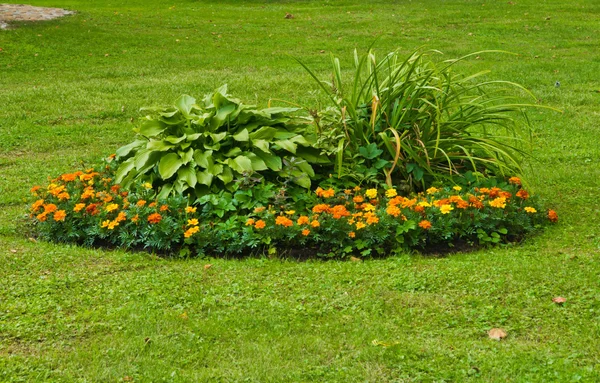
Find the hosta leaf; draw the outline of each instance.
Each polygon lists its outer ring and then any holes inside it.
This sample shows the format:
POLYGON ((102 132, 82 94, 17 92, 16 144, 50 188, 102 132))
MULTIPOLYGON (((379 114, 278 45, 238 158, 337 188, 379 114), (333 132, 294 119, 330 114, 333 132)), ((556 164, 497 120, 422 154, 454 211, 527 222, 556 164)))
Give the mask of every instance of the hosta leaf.
POLYGON ((196 172, 197 182, 197 183, 202 184, 207 186, 211 186, 213 178, 213 174, 212 174, 207 170, 203 170, 205 171, 200 171, 196 172))
POLYGON ((270 108, 262 109, 262 112, 272 114, 270 115, 281 114, 286 114, 295 112, 302 109, 298 108, 287 107, 272 107, 270 108))
POLYGON ((162 157, 159 163, 158 168, 160 176, 165 180, 168 179, 175 174, 180 167, 181 167, 183 163, 181 159, 178 154, 174 153, 169 153, 162 157))
POLYGON ((184 165, 189 163, 192 159, 193 158, 194 150, 193 148, 189 148, 187 151, 183 151, 178 153, 182 159, 182 161, 184 165))
POLYGON ((277 131, 273 138, 280 140, 287 140, 292 138, 296 136, 297 134, 297 133, 280 130, 281 131, 277 131))
POLYGON ((224 139, 227 135, 229 133, 225 132, 220 132, 222 133, 210 133, 210 137, 211 137, 214 143, 217 143, 224 139))
POLYGON ((280 157, 271 153, 267 153, 260 151, 255 151, 255 154, 263 160, 268 168, 276 172, 281 171, 282 167, 282 161, 280 157))
POLYGON ((179 169, 177 173, 177 177, 178 181, 181 180, 185 181, 186 184, 191 187, 195 187, 197 180, 196 172, 194 170, 191 166, 184 166, 179 169))
POLYGON ((310 146, 311 144, 304 136, 300 135, 297 135, 293 137, 289 140, 295 143, 299 144, 303 146, 310 146))
POLYGON ((174 145, 161 140, 162 141, 155 140, 151 140, 151 141, 147 143, 146 147, 148 150, 159 151, 165 151, 169 150, 174 147, 174 145))
POLYGON ((249 137, 248 130, 244 128, 236 134, 232 136, 234 140, 241 142, 245 142, 249 141, 249 137))
POLYGON ((277 129, 272 127, 266 126, 264 126, 259 129, 249 134, 250 139, 255 140, 272 140, 277 132, 277 129))
POLYGON ((261 150, 266 153, 270 153, 269 144, 266 140, 260 139, 256 139, 252 141, 253 146, 261 150))
POLYGON ((121 164, 118 168, 115 177, 115 182, 120 183, 123 179, 134 167, 134 157, 132 157, 122 163, 121 164))
POLYGON ((236 104, 229 104, 219 108, 215 116, 212 117, 210 126, 213 131, 224 125, 229 118, 231 114, 233 114, 236 109, 236 104))
POLYGON ((209 160, 210 158, 212 163, 212 159, 211 157, 213 153, 213 151, 209 150, 203 152, 200 150, 196 150, 193 156, 194 159, 197 164, 204 168, 208 168, 209 166, 209 160))
POLYGON ((116 151, 116 155, 119 157, 125 157, 134 149, 141 147, 148 142, 145 140, 135 140, 135 141, 131 143, 121 147, 116 151))
POLYGON ((162 199, 166 199, 169 195, 171 192, 173 188, 173 185, 169 183, 162 185, 160 192, 158 194, 157 199, 161 200, 162 199))
POLYGON ((134 163, 136 170, 137 170, 143 173, 142 169, 146 169, 155 165, 163 154, 162 152, 151 151, 147 150, 140 150, 134 158, 134 163))
POLYGON ((267 170, 268 168, 263 160, 255 154, 250 152, 244 152, 244 155, 250 159, 252 166, 253 171, 260 171, 267 170))
POLYGON ((306 160, 310 163, 317 164, 327 164, 331 161, 325 156, 320 154, 319 150, 311 147, 298 147, 296 153, 297 156, 306 160))
POLYGON ((296 153, 297 145, 293 142, 289 140, 278 140, 273 143, 277 145, 281 148, 285 150, 294 154, 296 153))
POLYGON ((195 98, 192 97, 188 95, 182 95, 176 100, 175 105, 178 110, 183 114, 188 117, 193 106, 196 102, 195 98))
POLYGON ((230 158, 227 162, 230 167, 238 173, 251 172, 253 171, 252 164, 251 160, 247 157, 242 155, 240 155, 235 158, 231 159, 230 158))
POLYGON ((233 173, 230 167, 226 166, 223 167, 223 172, 216 177, 220 179, 221 179, 225 185, 226 185, 232 182, 233 180, 233 173))
POLYGON ((293 178, 292 181, 302 187, 307 188, 305 189, 310 189, 311 183, 310 178, 305 174, 299 174, 299 175, 293 178))
POLYGON ((174 136, 167 136, 164 140, 169 143, 173 144, 177 144, 184 140, 185 140, 186 137, 184 136, 178 136, 180 137, 174 136))
POLYGON ((148 137, 152 137, 157 135, 163 132, 166 128, 165 124, 164 124, 157 120, 145 120, 139 129, 139 133, 144 136, 148 137))
POLYGON ((226 157, 234 157, 239 156, 242 152, 242 150, 238 147, 234 147, 226 153, 223 155, 226 157))
POLYGON ((314 171, 311 165, 305 160, 301 160, 301 161, 296 162, 296 165, 299 169, 310 177, 314 177, 315 175, 314 171))

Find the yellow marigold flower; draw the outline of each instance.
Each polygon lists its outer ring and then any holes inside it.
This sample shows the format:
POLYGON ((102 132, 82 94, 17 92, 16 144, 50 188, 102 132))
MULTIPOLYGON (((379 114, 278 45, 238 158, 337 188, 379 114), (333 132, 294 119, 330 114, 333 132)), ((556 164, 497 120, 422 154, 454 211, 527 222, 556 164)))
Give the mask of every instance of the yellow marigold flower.
POLYGON ((429 207, 433 206, 429 203, 425 201, 421 201, 423 202, 419 202, 418 205, 418 206, 425 207, 429 207))
POLYGON ((146 188, 147 189, 152 189, 152 184, 148 182, 147 182, 142 185, 142 186, 146 188))
MULTIPOLYGON (((250 218, 246 221, 245 225, 247 226, 251 226, 255 224, 255 220, 251 218, 250 218)), ((188 225, 189 225, 191 220, 188 220, 188 225)), ((197 225, 197 221, 196 219, 196 223, 197 225)))
POLYGON ((118 209, 118 204, 113 204, 115 203, 111 204, 110 204, 105 207, 105 209, 107 212, 111 212, 117 209, 118 209))
POLYGON ((286 227, 294 226, 293 225, 293 221, 288 218, 284 216, 278 216, 276 219, 275 223, 276 225, 280 225, 286 227))
POLYGON ((537 212, 537 210, 535 208, 531 207, 525 207, 524 210, 528 213, 532 213, 532 214, 537 212))
POLYGON ((356 235, 354 231, 352 231, 348 233, 348 236, 351 238, 355 238, 356 235))
POLYGON ((450 205, 446 204, 445 204, 440 206, 440 210, 442 214, 446 214, 451 213, 449 212, 455 209, 450 205))
POLYGON ((66 213, 65 210, 59 210, 55 212, 53 216, 55 222, 56 221, 64 221, 66 217, 66 213))
POLYGON ((302 235, 304 236, 308 236, 310 234, 310 230, 309 229, 306 229, 302 230, 302 235))
POLYGON ((397 196, 397 192, 394 188, 386 190, 386 194, 385 192, 386 197, 391 198, 397 196))
POLYGON ((256 222, 254 226, 257 229, 263 229, 266 225, 265 221, 261 220, 260 220, 256 221, 256 222))
POLYGON ((260 206, 262 207, 257 207, 254 209, 254 213, 259 213, 265 210, 265 207, 264 207, 260 206))
POLYGON ((303 225, 311 223, 310 222, 309 217, 307 216, 300 216, 297 221, 298 226, 299 225, 303 225))
POLYGON ((429 230, 432 226, 431 222, 427 220, 423 220, 419 222, 418 226, 426 230, 429 230))
POLYGON ((509 178, 509 183, 511 184, 520 185, 522 184, 520 178, 516 177, 513 177, 509 178))
POLYGON ((356 223, 356 229, 359 230, 366 227, 365 223, 364 223, 361 221, 360 221, 356 223))
POLYGON ((188 206, 185 208, 185 212, 188 213, 194 213, 198 210, 197 209, 196 207, 188 206))
POLYGON ((352 191, 351 189, 345 189, 344 192, 344 194, 349 195, 353 192, 352 191))
POLYGON ((198 226, 194 226, 185 231, 184 233, 184 237, 187 238, 191 237, 191 236, 199 231, 199 227, 198 226))
POLYGON ((110 220, 106 220, 101 223, 101 228, 105 228, 108 227, 111 222, 110 220))
POLYGON ((375 206, 369 203, 365 203, 363 206, 363 210, 368 211, 375 211, 375 206))
POLYGON ((291 215, 295 214, 295 210, 289 210, 284 212, 286 213, 284 214, 291 215))
POLYGON ((453 189, 453 190, 457 191, 461 191, 462 189, 462 187, 461 187, 457 185, 458 186, 454 186, 453 189))
POLYGON ((119 221, 118 223, 115 219, 115 221, 111 221, 108 226, 109 231, 110 230, 112 230, 117 226, 119 226, 119 221))
POLYGON ((78 205, 77 203, 73 209, 74 212, 78 212, 84 209, 86 205, 84 204, 86 203, 78 203, 78 205))
POLYGON ((313 220, 310 225, 314 228, 316 228, 320 226, 320 225, 319 221, 315 220, 313 220))
MULTIPOLYGON (((194 218, 192 219, 190 219, 187 221, 187 225, 190 226, 195 226, 199 224, 199 223, 198 219, 194 218)), ((246 224, 248 224, 247 222, 246 224)))
POLYGON ((489 205, 496 208, 502 208, 502 209, 506 207, 506 198, 502 197, 499 197, 489 202, 489 205))
POLYGON ((379 222, 379 218, 375 215, 371 215, 373 216, 369 216, 366 221, 369 225, 375 224, 379 222))
POLYGON ((371 199, 373 199, 377 197, 377 189, 371 188, 373 189, 367 189, 365 193, 365 197, 366 196, 371 199))
POLYGON ((438 190, 440 189, 438 189, 434 187, 431 187, 426 190, 427 194, 434 194, 440 191, 438 190))
POLYGON ((135 216, 131 218, 131 221, 135 223, 137 223, 139 219, 139 215, 137 213, 135 216))

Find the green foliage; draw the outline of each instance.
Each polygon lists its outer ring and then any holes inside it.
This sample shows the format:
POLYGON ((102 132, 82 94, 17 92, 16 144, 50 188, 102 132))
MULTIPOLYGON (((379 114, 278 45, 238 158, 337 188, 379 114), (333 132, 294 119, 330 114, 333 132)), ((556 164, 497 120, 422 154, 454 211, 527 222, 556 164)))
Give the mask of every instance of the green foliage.
POLYGON ((173 107, 147 109, 153 113, 145 118, 137 132, 135 141, 118 149, 116 153, 121 164, 116 173, 117 181, 127 188, 135 180, 148 181, 160 189, 159 198, 164 198, 172 194, 190 194, 197 198, 224 190, 235 192, 237 178, 256 174, 271 180, 281 177, 291 178, 293 182, 308 189, 315 174, 312 164, 328 162, 312 145, 316 142, 316 136, 309 131, 310 126, 299 118, 291 116, 299 109, 275 107, 260 110, 244 104, 227 94, 227 87, 223 86, 213 93, 206 95, 201 103, 186 95, 180 97, 173 107), (293 162, 293 168, 284 166, 284 161, 293 162))
POLYGON ((453 70, 455 63, 485 52, 474 53, 455 60, 436 62, 428 57, 438 51, 418 51, 403 59, 395 50, 379 61, 371 50, 360 58, 355 50, 353 79, 349 85, 345 82, 339 59, 332 56, 332 82, 320 81, 315 73, 301 63, 327 94, 334 106, 312 113, 319 137, 316 145, 336 156, 337 177, 348 177, 360 180, 372 181, 376 178, 390 186, 402 186, 410 190, 425 188, 435 181, 452 179, 470 171, 486 176, 501 176, 521 174, 521 161, 526 152, 522 144, 529 130, 528 121, 522 110, 530 106, 522 103, 516 91, 528 92, 521 86, 507 81, 479 80, 487 71, 466 75, 457 74, 453 70))

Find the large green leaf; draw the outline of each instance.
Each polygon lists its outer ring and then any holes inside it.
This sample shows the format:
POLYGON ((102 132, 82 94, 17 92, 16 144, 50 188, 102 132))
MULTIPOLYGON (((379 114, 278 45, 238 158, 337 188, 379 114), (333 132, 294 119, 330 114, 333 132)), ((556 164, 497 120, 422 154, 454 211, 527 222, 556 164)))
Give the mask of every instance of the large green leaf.
POLYGON ((261 150, 266 153, 270 153, 270 149, 269 144, 267 140, 260 139, 256 139, 252 141, 252 145, 257 148, 261 150))
POLYGON ((135 140, 135 141, 131 143, 121 147, 120 148, 116 150, 116 155, 119 157, 126 157, 133 150, 141 147, 148 142, 146 141, 148 140, 135 140))
POLYGON ((161 140, 151 140, 151 141, 147 143, 146 147, 148 150, 159 151, 166 151, 172 149, 175 145, 166 142, 161 140))
POLYGON ((272 127, 266 126, 264 126, 259 129, 249 134, 250 139, 255 140, 272 140, 275 136, 277 132, 277 129, 272 127))
POLYGON ((197 182, 204 185, 209 186, 211 186, 213 178, 213 174, 212 174, 207 170, 203 170, 205 171, 200 171, 196 172, 197 182))
POLYGON ((252 166, 252 170, 256 172, 267 170, 268 168, 263 160, 255 154, 251 152, 244 152, 243 155, 250 159, 252 166))
POLYGON ((240 155, 232 159, 227 160, 227 164, 234 170, 239 173, 250 172, 254 171, 253 170, 252 164, 251 160, 247 157, 243 155, 240 155))
POLYGON ((145 120, 139 129, 139 133, 144 136, 148 137, 152 137, 158 135, 163 132, 166 128, 165 124, 157 120, 145 120))
POLYGON ((310 177, 314 177, 315 175, 314 171, 311 165, 305 160, 300 160, 302 161, 297 161, 295 164, 299 169, 310 177))
POLYGON ((197 180, 196 172, 194 170, 191 166, 182 166, 177 172, 177 180, 183 180, 190 187, 195 187, 197 180))
POLYGON ((196 102, 195 98, 192 97, 188 95, 182 95, 176 100, 175 105, 179 111, 186 116, 190 116, 189 115, 193 106, 196 102))
POLYGON ((134 157, 132 157, 122 163, 121 163, 116 172, 115 178, 115 182, 117 183, 121 183, 121 182, 126 175, 133 169, 134 169, 135 164, 134 163, 134 157))
POLYGON ((249 135, 248 130, 244 128, 245 129, 242 129, 236 134, 232 136, 235 141, 244 142, 248 142, 249 140, 249 135))
POLYGON ((208 168, 209 166, 209 159, 211 164, 212 163, 212 159, 213 151, 211 150, 202 151, 197 149, 194 153, 193 157, 196 163, 202 167, 204 168, 208 168))
POLYGON ((233 180, 233 173, 230 167, 226 166, 223 167, 223 172, 217 176, 220 180, 222 180, 225 185, 226 185, 232 182, 233 180))
POLYGON ((294 154, 296 153, 297 145, 293 142, 289 140, 279 140, 274 142, 274 144, 285 150, 294 154))
POLYGON ((181 167, 183 163, 181 159, 178 154, 174 153, 169 153, 162 157, 159 163, 158 168, 160 176, 165 180, 168 179, 175 174, 180 167, 181 167))
POLYGON ((278 156, 271 153, 267 153, 260 151, 255 151, 255 154, 263 160, 268 168, 272 170, 277 172, 282 170, 282 159, 278 156))

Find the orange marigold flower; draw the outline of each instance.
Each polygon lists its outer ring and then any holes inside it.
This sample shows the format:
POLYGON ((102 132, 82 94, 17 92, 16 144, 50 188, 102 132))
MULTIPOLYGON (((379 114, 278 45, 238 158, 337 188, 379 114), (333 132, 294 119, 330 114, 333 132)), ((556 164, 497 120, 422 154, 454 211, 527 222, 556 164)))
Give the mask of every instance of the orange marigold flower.
POLYGON ((148 205, 151 209, 152 208, 156 207, 157 203, 155 202, 153 202, 148 205))
POLYGON ((366 223, 370 225, 375 224, 379 222, 379 218, 375 215, 369 215, 371 216, 367 217, 366 223))
POLYGON ((440 206, 440 210, 441 214, 448 214, 454 209, 451 205, 447 204, 445 204, 440 206))
POLYGON ((324 190, 322 193, 322 197, 325 198, 330 198, 334 197, 335 193, 335 190, 331 188, 330 189, 324 190))
POLYGON ((516 193, 516 196, 524 200, 528 199, 529 198, 529 194, 526 190, 522 189, 516 193))
POLYGON ((146 201, 142 199, 143 200, 139 200, 136 202, 136 206, 138 207, 142 207, 146 205, 147 201, 146 201))
POLYGON ((300 216, 297 221, 298 226, 299 225, 303 225, 311 223, 310 222, 309 217, 307 216, 300 216))
POLYGON ((44 212, 48 213, 52 213, 58 210, 57 206, 54 204, 50 203, 50 204, 43 205, 44 207, 44 212))
POLYGON ((259 213, 264 211, 265 209, 265 207, 260 206, 262 207, 257 207, 254 209, 254 213, 259 213))
POLYGON ((393 205, 387 207, 386 212, 389 216, 390 215, 394 217, 398 217, 401 213, 401 209, 394 205, 393 205))
POLYGON ((497 187, 492 187, 494 188, 490 189, 489 194, 490 198, 494 198, 499 197, 501 192, 503 190, 497 187))
POLYGON ((188 206, 185 208, 185 212, 188 213, 194 213, 198 210, 197 209, 196 207, 188 206))
POLYGON ((153 224, 157 224, 158 223, 162 220, 162 216, 158 213, 152 213, 154 214, 150 214, 147 219, 149 223, 153 224))
POLYGON ((117 226, 119 226, 119 222, 115 220, 114 221, 110 221, 109 226, 108 224, 108 229, 111 230, 112 230, 117 226))
POLYGON ((137 223, 139 219, 139 215, 137 213, 135 216, 131 218, 131 221, 135 223, 137 223))
POLYGON ((404 208, 410 208, 416 204, 417 203, 417 199, 416 198, 412 199, 408 199, 406 198, 402 201, 401 206, 404 208))
POLYGON ((53 216, 54 221, 64 221, 66 217, 66 213, 65 210, 59 210, 55 212, 53 216))
POLYGON ((41 206, 42 207, 44 205, 44 201, 43 199, 39 199, 32 204, 31 209, 33 212, 37 212, 41 206))
POLYGON ((107 212, 111 212, 118 209, 119 205, 114 203, 106 206, 105 209, 107 212))
POLYGON ((83 203, 78 203, 78 205, 77 203, 73 209, 74 212, 79 212, 84 209, 86 205, 83 203))
POLYGON ((418 226, 425 230, 429 230, 432 226, 431 222, 427 220, 423 220, 419 222, 418 226))
MULTIPOLYGON (((246 221, 245 225, 247 226, 251 226, 255 224, 255 220, 251 218, 250 218, 246 221)), ((189 225, 189 220, 188 223, 189 225)), ((197 223, 197 220, 196 221, 197 223)))
POLYGON ((361 196, 357 196, 353 197, 353 202, 358 203, 360 203, 364 202, 364 198, 361 196))
POLYGON ((37 191, 42 187, 35 185, 37 186, 33 186, 30 190, 30 194, 31 193, 35 195, 37 195, 37 191))
POLYGON ((344 194, 349 195, 353 192, 352 191, 351 189, 345 189, 344 192, 344 194))
POLYGON ((343 217, 346 217, 351 215, 349 211, 347 210, 345 206, 341 205, 335 205, 331 210, 332 217, 335 219, 339 219, 343 217))
POLYGON ((553 210, 549 209, 547 215, 548 219, 552 222, 556 222, 558 221, 558 217, 557 213, 553 210))
POLYGON ((400 196, 396 196, 388 201, 388 205, 391 206, 395 206, 401 204, 405 199, 404 197, 400 196))
POLYGON ((356 186, 352 189, 356 192, 357 192, 361 190, 361 187, 360 186, 356 186))
POLYGON ((479 193, 483 194, 487 194, 491 191, 490 190, 489 188, 475 188, 474 190, 479 193))
POLYGON ((310 230, 309 229, 306 229, 302 230, 302 235, 304 236, 308 236, 310 234, 310 230))
POLYGON ((421 205, 418 205, 414 207, 414 211, 419 213, 423 213, 425 211, 425 207, 421 205))
POLYGON ((510 178, 509 179, 509 183, 512 184, 516 185, 520 185, 522 184, 520 178, 516 177, 512 177, 510 178))
POLYGON ((70 197, 69 193, 65 192, 60 193, 58 196, 57 196, 59 200, 66 200, 70 199, 70 197))
POLYGON ((315 192, 317 196, 318 197, 322 197, 322 195, 324 191, 325 190, 320 187, 318 187, 315 191, 315 192))
POLYGON ((260 220, 256 221, 256 222, 254 226, 257 229, 263 229, 266 225, 265 221, 261 220, 260 220))
POLYGON ((170 210, 169 209, 169 206, 167 205, 161 205, 159 210, 163 212, 166 211, 170 210))
POLYGON ((92 187, 87 187, 82 194, 80 198, 81 200, 85 200, 95 196, 95 193, 92 187))
POLYGON ((502 208, 502 209, 506 207, 506 198, 502 197, 498 197, 493 200, 489 202, 489 205, 496 208, 502 208))
POLYGON ((352 231, 348 233, 348 236, 351 238, 355 238, 356 235, 354 231, 352 231))
POLYGON ((115 222, 121 222, 126 220, 126 214, 123 212, 119 212, 118 216, 115 218, 115 222))
POLYGON ((457 203, 463 201, 462 197, 457 195, 452 195, 451 197, 450 195, 449 201, 453 203, 457 203))
POLYGON ((537 212, 537 210, 535 208, 531 207, 525 207, 524 209, 527 213, 531 213, 532 214, 537 212))
POLYGON ((284 216, 278 216, 275 221, 275 222, 276 225, 280 225, 286 227, 294 226, 293 225, 293 221, 288 218, 284 216))
POLYGON ((318 204, 313 207, 312 211, 315 213, 329 212, 330 210, 330 206, 326 204, 318 204))
POLYGON ((314 228, 316 228, 320 226, 320 225, 319 221, 315 220, 314 220, 309 224, 314 228))
POLYGON ((98 206, 100 205, 95 203, 96 204, 91 204, 87 206, 85 210, 87 214, 95 215, 99 213, 98 206))
POLYGON ((119 189, 120 189, 120 185, 115 185, 111 186, 110 190, 114 193, 118 193, 119 189))
POLYGON ((476 197, 472 195, 470 195, 469 198, 470 205, 478 209, 482 209, 484 206, 484 204, 476 197))
POLYGON ((506 191, 500 191, 498 194, 499 197, 503 197, 507 199, 509 199, 513 196, 512 195, 510 192, 506 191))
POLYGON ((191 227, 187 230, 184 233, 184 237, 187 238, 191 237, 191 236, 199 231, 199 227, 198 226, 194 226, 192 227, 191 227))
POLYGON ((456 203, 456 207, 460 209, 465 209, 469 207, 469 203, 467 201, 461 200, 456 203))
POLYGON ((44 212, 42 213, 37 215, 36 218, 41 222, 42 222, 46 221, 48 213, 49 212, 44 212))

